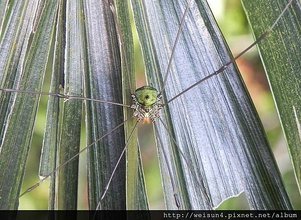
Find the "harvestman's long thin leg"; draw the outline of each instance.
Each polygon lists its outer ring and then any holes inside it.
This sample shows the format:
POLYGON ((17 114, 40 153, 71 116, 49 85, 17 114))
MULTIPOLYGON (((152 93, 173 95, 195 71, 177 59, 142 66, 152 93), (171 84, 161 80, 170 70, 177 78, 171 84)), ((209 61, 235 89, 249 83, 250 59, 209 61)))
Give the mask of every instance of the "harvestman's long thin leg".
POLYGON ((191 167, 191 165, 192 163, 186 159, 185 155, 179 147, 176 141, 170 132, 167 126, 160 117, 159 119, 161 123, 168 133, 170 138, 177 147, 178 152, 180 153, 191 173, 197 184, 200 188, 206 199, 207 206, 209 207, 213 207, 213 204, 211 199, 210 199, 208 190, 205 185, 203 181, 200 181, 191 167), (204 188, 205 191, 203 191, 204 188))
POLYGON ((236 59, 237 59, 243 55, 251 48, 255 45, 262 41, 264 39, 271 33, 273 29, 279 21, 283 15, 288 9, 293 2, 294 0, 290 0, 286 6, 282 11, 273 24, 263 33, 259 36, 257 40, 256 40, 249 46, 244 50, 220 68, 214 72, 195 83, 184 90, 169 100, 168 99, 167 104, 171 102, 180 96, 193 88, 203 82, 212 77, 221 73, 225 70, 232 64, 234 63, 236 59))
POLYGON ((127 119, 118 125, 109 132, 105 134, 101 137, 81 150, 76 154, 73 156, 68 160, 58 166, 50 173, 44 177, 38 182, 32 186, 30 187, 22 193, 20 194, 19 198, 30 192, 36 188, 47 179, 54 174, 59 170, 65 166, 70 162, 77 158, 80 154, 92 146, 96 143, 112 133, 113 132, 125 124, 129 119, 127 119))
POLYGON ((122 151, 119 157, 119 158, 116 163, 114 168, 106 185, 102 194, 96 207, 96 211, 97 210, 100 208, 101 202, 104 198, 109 188, 111 182, 118 167, 126 151, 131 138, 136 128, 139 121, 136 121, 136 122, 126 142, 125 146, 122 151))
POLYGON ((171 67, 172 59, 176 49, 176 47, 178 43, 180 36, 182 32, 182 29, 184 25, 185 18, 189 10, 190 6, 190 5, 192 1, 188 1, 186 5, 185 10, 180 21, 180 23, 179 28, 177 32, 175 42, 174 40, 172 51, 170 57, 168 61, 168 65, 166 70, 165 73, 163 81, 163 85, 158 95, 158 96, 162 94, 163 90, 164 91, 168 76, 169 76, 171 67))
POLYGON ((20 93, 36 95, 51 96, 59 98, 64 98, 67 100, 75 99, 78 100, 84 100, 91 101, 95 102, 104 103, 130 108, 130 105, 128 105, 120 103, 116 103, 116 102, 100 100, 87 97, 77 96, 68 95, 57 93, 56 93, 38 92, 22 90, 12 89, 6 89, 0 88, 0 91, 7 93, 20 93))

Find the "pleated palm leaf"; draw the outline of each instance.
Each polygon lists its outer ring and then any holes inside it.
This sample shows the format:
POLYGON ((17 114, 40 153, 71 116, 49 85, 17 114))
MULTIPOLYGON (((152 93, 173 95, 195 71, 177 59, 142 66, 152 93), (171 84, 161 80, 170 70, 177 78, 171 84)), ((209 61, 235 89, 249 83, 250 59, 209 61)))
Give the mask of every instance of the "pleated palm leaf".
MULTIPOLYGON (((89 209, 149 209, 137 139, 137 120, 133 115, 131 94, 135 92, 135 77, 133 71, 133 45, 127 1, 118 0, 101 1, 93 0, 79 1, 28 1, 1 2, 0 20, 1 30, 0 61, 1 96, 0 209, 17 209, 20 195, 24 196, 39 187, 46 178, 51 179, 49 199, 49 209, 77 209, 78 189, 78 155, 87 150, 88 195, 89 209), (39 176, 42 180, 32 187, 23 186, 25 193, 21 189, 40 98, 47 95, 49 97, 39 176), (79 149, 83 114, 87 133, 85 148, 79 149), (50 91, 41 93, 44 80, 47 72, 51 73, 50 91)), ((213 209, 226 199, 244 192, 252 209, 288 209, 292 208, 260 120, 225 42, 205 1, 166 1, 160 0, 148 1, 132 0, 131 4, 145 63, 148 85, 157 89, 163 103, 160 117, 155 120, 154 127, 166 209, 213 209)), ((243 1, 257 39, 262 39, 259 44, 260 50, 270 81, 290 151, 298 182, 300 182, 299 160, 300 148, 300 73, 300 54, 297 50, 300 46, 300 2, 296 0, 288 1, 278 0, 265 5, 261 0, 256 3, 243 1), (254 18, 261 18, 261 23, 254 18)))

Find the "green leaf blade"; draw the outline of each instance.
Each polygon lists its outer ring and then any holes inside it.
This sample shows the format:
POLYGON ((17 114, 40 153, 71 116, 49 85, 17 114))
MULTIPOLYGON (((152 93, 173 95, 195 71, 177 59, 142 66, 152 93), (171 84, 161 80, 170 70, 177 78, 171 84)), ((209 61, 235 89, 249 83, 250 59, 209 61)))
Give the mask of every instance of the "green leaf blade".
MULTIPOLYGON (((7 8, 8 4, 9 1, 8 0, 4 0, 0 2, 0 33, 2 33, 3 24, 5 19, 5 14, 8 7, 7 8)), ((0 36, 0 40, 2 38, 1 34, 0 36)))
MULTIPOLYGON (((78 169, 79 161, 78 157, 71 161, 69 160, 79 153, 81 130, 82 112, 83 104, 82 100, 74 100, 71 98, 64 103, 63 111, 63 115, 61 123, 60 145, 59 148, 60 152, 59 163, 63 164, 69 161, 65 167, 59 171, 58 184, 58 209, 65 210, 77 210, 78 178, 78 169)), ((81 0, 77 0, 75 1, 67 1, 65 11, 66 9, 65 44, 65 56, 64 63, 65 77, 64 94, 72 96, 83 97, 83 65, 82 61, 83 53, 83 38, 82 34, 83 30, 81 19, 82 19, 81 8, 81 0)))
MULTIPOLYGON (((19 94, 15 96, 14 105, 7 123, 7 127, 5 131, 5 136, 2 141, 0 159, 1 157, 0 168, 3 172, 0 175, 0 196, 1 200, 0 209, 16 209, 18 206, 19 195, 24 174, 26 159, 30 146, 33 128, 39 100, 39 97, 35 95, 19 94)), ((44 77, 48 56, 53 34, 57 3, 55 2, 49 2, 45 4, 43 12, 43 18, 41 19, 32 43, 33 43, 26 57, 26 61, 24 69, 24 73, 20 89, 32 91, 40 91, 41 89, 44 77)))
MULTIPOLYGON (((301 43, 300 39, 301 33, 301 6, 300 1, 294 0, 287 10, 280 19, 271 33, 267 36, 267 40, 262 41, 259 45, 260 56, 264 64, 265 70, 267 74, 283 129, 286 137, 298 185, 301 193, 300 181, 301 183, 301 134, 300 130, 301 112, 300 108, 301 104, 300 94, 301 88, 300 62, 301 56, 300 49, 301 43)), ((279 14, 279 12, 291 1, 243 1, 244 8, 246 12, 253 31, 256 37, 262 32, 268 28, 267 23, 270 27, 279 14)))
MULTIPOLYGON (((90 209, 111 209, 118 210, 126 208, 125 165, 125 161, 124 156, 121 161, 114 175, 104 199, 99 201, 103 193, 119 157, 125 145, 125 140, 122 122, 124 121, 122 107, 107 103, 89 102, 88 100, 86 109, 87 117, 87 128, 88 132, 87 145, 91 146, 88 150, 88 172, 89 192, 89 205, 90 209)), ((107 2, 91 0, 92 1, 83 1, 86 31, 85 33, 86 43, 86 54, 87 70, 85 76, 86 96, 95 99, 106 101, 110 101, 118 103, 122 103, 122 87, 120 57, 118 49, 118 41, 113 19, 112 13, 107 2)))
MULTIPOLYGON (((128 121, 125 126, 125 134, 127 145, 126 160, 127 164, 126 171, 126 210, 148 210, 148 204, 144 179, 141 157, 138 143, 136 119, 132 118, 133 114, 133 110, 128 108, 124 108, 124 113, 125 117, 128 121)), ((134 63, 133 39, 127 1, 119 0, 115 2, 117 21, 115 23, 119 38, 119 45, 121 53, 122 70, 123 92, 123 99, 126 104, 130 106, 132 103, 132 99, 131 94, 133 94, 136 88, 135 74, 133 69, 134 63)))
MULTIPOLYGON (((48 100, 46 118, 46 125, 43 138, 43 142, 40 159, 39 172, 39 176, 43 178, 47 176, 54 171, 58 164, 58 153, 60 138, 60 102, 59 98, 54 96, 50 96, 48 100)), ((63 42, 65 42, 64 36, 64 12, 63 14, 65 8, 63 2, 61 1, 59 6, 58 13, 56 31, 56 37, 54 47, 55 48, 54 55, 52 62, 52 66, 51 73, 52 71, 49 93, 56 94, 60 93, 61 83, 60 85, 61 74, 61 70, 64 69, 64 47, 63 42)), ((50 189, 49 190, 48 209, 53 210, 57 208, 56 199, 57 191, 56 182, 57 173, 54 173, 51 177, 50 189)))
MULTIPOLYGON (((167 208, 177 208, 173 193, 178 193, 182 209, 212 209, 229 197, 245 192, 251 208, 256 209, 290 209, 291 207, 276 164, 270 149, 260 121, 235 65, 230 65, 221 74, 212 77, 169 103, 161 120, 167 125, 169 132, 160 122, 156 122, 159 147, 164 184, 167 208), (172 176, 168 178, 168 171, 166 160, 171 168, 172 176), (163 147, 169 158, 164 160, 163 147), (169 180, 173 179, 174 184, 169 180)), ((184 24, 173 58, 170 71, 163 95, 165 103, 193 84, 219 69, 232 59, 207 4, 202 2, 187 1, 190 5, 190 9, 185 17, 184 24)), ((150 85, 161 88, 175 40, 186 5, 186 1, 169 2, 158 1, 144 2, 143 7, 138 7, 139 1, 134 1, 134 12, 142 14, 137 19, 138 33, 149 33, 145 35, 140 35, 141 44, 148 44, 144 48, 145 64, 151 63, 148 68, 148 76, 150 85), (150 72, 157 69, 161 71, 150 72)))
MULTIPOLYGON (((18 82, 22 76, 23 67, 26 51, 30 45, 30 41, 29 40, 33 30, 34 23, 34 19, 31 12, 39 10, 37 3, 31 2, 30 3, 26 2, 20 2, 16 1, 12 6, 11 10, 7 11, 5 16, 9 17, 3 32, 1 32, 2 36, 0 43, 0 52, 1 56, 0 61, 0 82, 1 88, 15 88, 18 86, 18 82)), ((9 112, 10 104, 9 100, 11 96, 8 92, 7 94, 0 97, 0 124, 4 125, 6 120, 8 116, 6 112, 9 112)), ((2 137, 5 128, 3 125, 0 132, 2 137)))

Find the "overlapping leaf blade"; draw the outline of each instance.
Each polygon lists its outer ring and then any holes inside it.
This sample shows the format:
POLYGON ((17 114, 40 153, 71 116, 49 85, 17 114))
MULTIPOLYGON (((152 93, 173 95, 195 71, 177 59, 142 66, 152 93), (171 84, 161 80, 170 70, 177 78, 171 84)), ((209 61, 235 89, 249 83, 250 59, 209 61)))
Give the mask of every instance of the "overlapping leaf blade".
MULTIPOLYGON (((127 146, 126 160, 127 164, 126 171, 126 208, 129 210, 144 210, 148 209, 148 205, 146 191, 144 181, 143 171, 140 152, 138 148, 137 139, 137 131, 136 120, 132 116, 133 112, 132 109, 124 108, 124 114, 128 120, 125 126, 125 131, 127 146)), ((121 0, 116 0, 116 12, 117 18, 116 25, 119 37, 122 67, 123 94, 123 103, 131 105, 132 101, 130 94, 133 94, 136 86, 135 76, 133 66, 134 59, 133 58, 133 40, 127 1, 121 0)))
MULTIPOLYGON (((70 99, 65 102, 64 104, 62 116, 62 123, 60 139, 60 152, 59 163, 62 164, 69 161, 68 164, 62 169, 60 171, 58 179, 58 208, 65 210, 77 210, 78 170, 78 158, 68 161, 72 158, 79 153, 80 141, 82 112, 83 104, 82 100, 70 99)), ((66 1, 66 8, 65 42, 64 83, 65 81, 64 90, 64 94, 72 96, 83 96, 83 76, 84 72, 83 65, 83 38, 82 34, 83 30, 81 19, 82 18, 81 7, 81 0, 77 0, 75 1, 66 1)))
MULTIPOLYGON (((89 161, 88 168, 89 194, 89 203, 91 209, 99 208, 104 209, 126 209, 125 167, 125 158, 122 159, 114 175, 108 191, 98 207, 99 202, 119 157, 125 145, 125 140, 123 126, 121 126, 124 120, 122 107, 106 103, 87 102, 87 125, 88 133, 87 144, 95 143, 88 152, 89 161)), ((84 9, 86 32, 87 61, 86 86, 86 95, 91 98, 121 103, 123 99, 122 94, 122 83, 121 76, 120 55, 118 49, 118 40, 112 12, 107 1, 90 1, 83 1, 84 9)))
MULTIPOLYGON (((7 6, 9 1, 8 0, 4 0, 0 2, 0 33, 2 33, 2 31, 1 31, 3 26, 2 26, 4 22, 5 15, 6 9, 7 11, 7 6)), ((0 38, 1 40, 1 36, 0 34, 0 38)))
MULTIPOLYGON (((2 37, 0 45, 0 82, 1 88, 16 88, 21 77, 26 51, 30 44, 29 40, 33 30, 34 22, 33 12, 38 10, 38 2, 29 2, 27 1, 22 3, 16 0, 12 5, 10 10, 6 12, 5 18, 7 18, 7 24, 2 28, 6 31, 1 32, 2 37)), ((0 134, 2 138, 5 127, 5 121, 8 115, 10 104, 9 100, 11 96, 8 92, 6 96, 2 95, 0 98, 0 112, 1 110, 0 118, 1 130, 0 134)))
MULTIPOLYGON (((160 121, 156 122, 159 154, 167 208, 172 209, 177 209, 176 200, 173 194, 177 194, 181 209, 212 209, 225 199, 244 191, 252 209, 289 209, 291 206, 281 180, 279 172, 268 144, 260 121, 235 65, 231 65, 222 73, 207 80, 169 103, 165 110, 165 114, 161 117, 169 132, 160 121), (171 167, 169 175, 167 163, 171 167)), ((182 17, 188 4, 189 10, 184 20, 184 24, 172 60, 172 64, 163 95, 165 103, 188 87, 217 70, 231 60, 231 55, 228 55, 228 47, 226 46, 209 8, 205 1, 140 1, 132 0, 135 18, 144 55, 150 85, 163 89, 162 85, 182 17)))
MULTIPOLYGON (((293 0, 291 5, 281 18, 271 33, 267 36, 266 40, 262 41, 259 45, 260 56, 264 64, 265 70, 267 74, 283 129, 286 137, 300 193, 301 191, 301 159, 301 96, 301 76, 300 72, 301 66, 301 53, 300 49, 301 45, 301 3, 297 0, 293 0)), ((267 30, 268 26, 273 23, 281 10, 291 1, 258 1, 243 1, 244 8, 246 12, 255 36, 258 37, 263 32, 267 30)))
MULTIPOLYGON (((50 96, 48 100, 47 109, 46 123, 46 127, 44 133, 43 142, 40 159, 39 176, 43 178, 51 174, 51 179, 49 192, 48 207, 49 210, 54 210, 57 206, 56 201, 56 188, 56 173, 52 173, 58 165, 58 154, 60 133, 60 103, 59 98, 54 96, 50 96)), ((64 30, 65 19, 64 12, 65 9, 63 1, 60 1, 58 11, 56 30, 55 42, 54 47, 54 55, 52 61, 52 69, 51 82, 49 92, 53 94, 57 94, 60 93, 61 83, 60 81, 63 75, 64 65, 64 44, 65 40, 64 37, 65 35, 63 30, 64 30)))
MULTIPOLYGON (((0 164, 1 175, 0 173, 0 187, 1 209, 16 209, 18 206, 19 195, 24 174, 27 155, 30 147, 31 140, 36 113, 39 101, 39 96, 35 95, 21 94, 15 95, 13 102, 13 106, 6 122, 6 126, 1 145, 0 164)), ((20 67, 23 71, 22 80, 18 88, 22 90, 33 91, 40 91, 42 85, 52 39, 55 25, 55 18, 57 10, 57 2, 48 1, 44 5, 41 18, 37 27, 36 33, 32 41, 32 45, 26 54, 25 60, 20 60, 20 66, 24 65, 24 69, 20 67)))

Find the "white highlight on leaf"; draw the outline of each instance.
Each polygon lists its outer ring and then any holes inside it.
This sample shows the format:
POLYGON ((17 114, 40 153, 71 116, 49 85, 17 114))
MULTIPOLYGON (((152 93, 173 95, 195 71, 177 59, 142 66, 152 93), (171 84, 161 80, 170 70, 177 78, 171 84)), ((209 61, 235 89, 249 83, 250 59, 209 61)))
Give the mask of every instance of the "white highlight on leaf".
POLYGON ((301 122, 299 118, 298 119, 298 114, 296 113, 298 113, 295 106, 293 106, 293 110, 296 121, 296 123, 297 127, 300 140, 301 140, 301 122))

